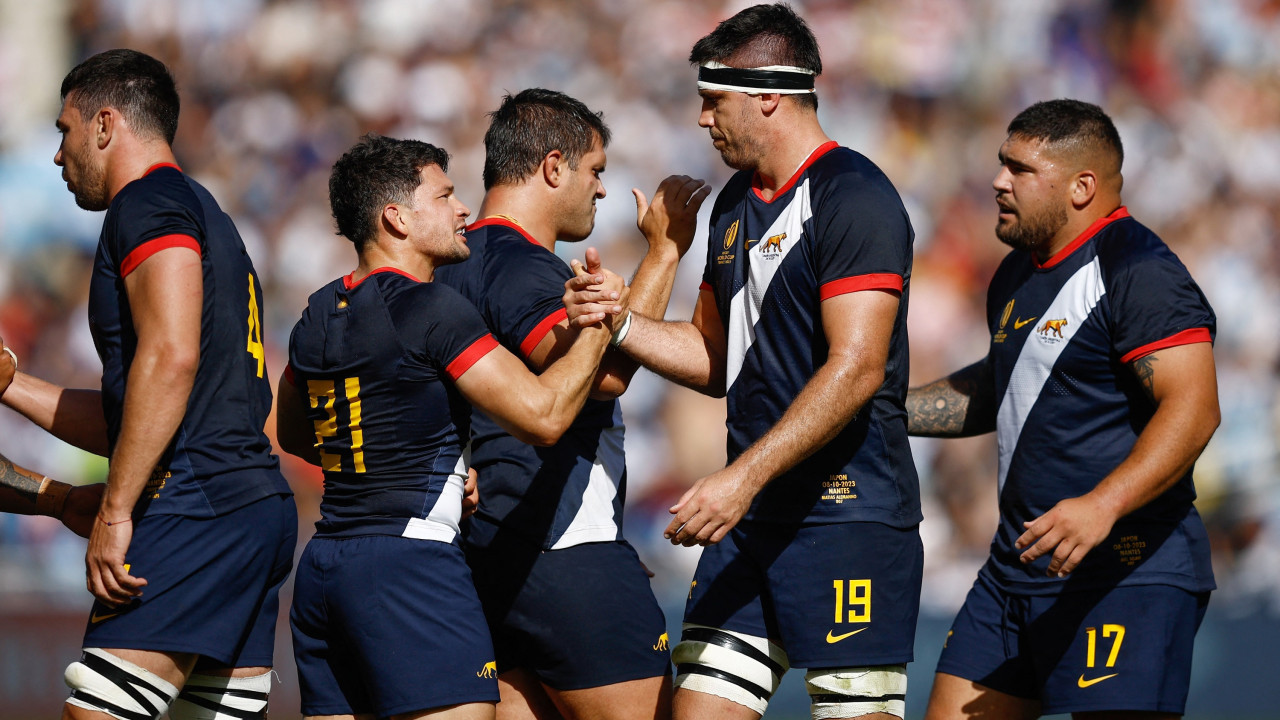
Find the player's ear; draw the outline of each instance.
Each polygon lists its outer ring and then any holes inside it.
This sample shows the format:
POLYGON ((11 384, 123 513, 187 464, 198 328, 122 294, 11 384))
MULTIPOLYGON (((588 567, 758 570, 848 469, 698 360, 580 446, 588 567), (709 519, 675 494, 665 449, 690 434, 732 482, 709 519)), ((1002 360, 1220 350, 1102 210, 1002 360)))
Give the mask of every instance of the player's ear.
POLYGON ((400 205, 396 203, 391 203, 384 206, 381 218, 384 225, 393 235, 402 236, 407 236, 409 231, 408 220, 401 211, 402 209, 400 205))
POLYGON ((1089 169, 1076 174, 1072 181, 1071 192, 1071 200, 1074 208, 1079 209, 1087 206, 1097 194, 1098 186, 1098 180, 1096 174, 1089 169))
POLYGON ((760 106, 761 112, 764 116, 768 117, 777 109, 780 104, 782 95, 777 93, 763 93, 756 96, 760 106))
POLYGON ((564 178, 564 173, 567 169, 567 164, 560 150, 556 149, 549 152, 544 158, 539 168, 545 183, 552 188, 558 188, 564 178))
POLYGON ((119 119, 116 113, 112 108, 104 107, 93 117, 90 128, 94 135, 96 146, 99 150, 105 149, 110 143, 119 119))

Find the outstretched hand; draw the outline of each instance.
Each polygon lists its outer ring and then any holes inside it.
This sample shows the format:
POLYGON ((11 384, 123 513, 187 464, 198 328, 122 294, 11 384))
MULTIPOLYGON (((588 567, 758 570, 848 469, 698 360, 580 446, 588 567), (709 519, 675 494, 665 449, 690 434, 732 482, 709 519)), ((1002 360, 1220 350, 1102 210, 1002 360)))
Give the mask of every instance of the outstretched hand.
POLYGON ((593 247, 587 249, 585 265, 576 259, 570 261, 575 276, 566 282, 564 300, 570 325, 579 328, 604 323, 612 330, 616 330, 629 313, 628 306, 629 291, 622 277, 602 267, 598 251, 593 247))
POLYGON ((712 188, 702 180, 683 175, 673 175, 664 179, 655 191, 652 204, 637 187, 632 190, 637 206, 637 225, 652 249, 672 249, 681 257, 689 250, 696 230, 697 215, 702 204, 709 195, 712 188))

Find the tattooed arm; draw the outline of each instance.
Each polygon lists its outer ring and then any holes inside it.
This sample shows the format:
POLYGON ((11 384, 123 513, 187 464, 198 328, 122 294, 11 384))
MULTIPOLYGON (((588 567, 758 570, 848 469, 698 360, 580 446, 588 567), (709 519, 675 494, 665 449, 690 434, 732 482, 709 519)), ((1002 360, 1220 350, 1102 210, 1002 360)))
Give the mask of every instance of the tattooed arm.
POLYGON ((909 435, 939 437, 967 437, 995 431, 996 413, 994 381, 988 361, 984 359, 935 382, 909 390, 906 402, 909 435))
POLYGON ((1206 342, 1166 348, 1131 362, 1131 366, 1157 410, 1140 433, 1129 455, 1088 494, 1064 500, 1042 516, 1025 524, 1027 530, 1016 542, 1025 563, 1052 552, 1049 574, 1063 576, 1072 571, 1084 556, 1110 533, 1115 521, 1154 500, 1184 477, 1207 444, 1220 420, 1212 346, 1206 342))
POLYGON ((0 454, 0 511, 31 515, 46 515, 60 519, 67 527, 82 536, 87 537, 96 514, 104 485, 100 484, 80 487, 71 486, 36 474, 15 464, 0 454))

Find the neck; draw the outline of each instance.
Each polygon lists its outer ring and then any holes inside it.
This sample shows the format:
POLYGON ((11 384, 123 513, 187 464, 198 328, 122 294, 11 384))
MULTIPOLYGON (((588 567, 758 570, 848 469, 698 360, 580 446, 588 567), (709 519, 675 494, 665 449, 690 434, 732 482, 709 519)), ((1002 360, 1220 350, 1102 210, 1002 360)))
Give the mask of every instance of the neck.
POLYGON ((540 197, 535 183, 531 180, 520 185, 501 185, 490 188, 483 199, 478 215, 479 219, 503 216, 519 225, 523 231, 548 250, 554 252, 558 233, 558 229, 553 219, 551 198, 540 197))
POLYGON ((766 199, 790 179, 815 149, 830 140, 818 123, 816 117, 806 113, 797 118, 793 112, 788 116, 778 117, 779 122, 772 124, 771 131, 764 141, 764 151, 756 168, 757 175, 766 199))
POLYGON ((381 235, 377 238, 368 242, 363 250, 358 254, 358 266, 352 273, 354 281, 358 282, 379 268, 391 267, 409 274, 423 282, 431 282, 434 278, 434 263, 432 259, 421 254, 401 250, 404 244, 396 239, 386 235, 381 235))
POLYGON ((149 169, 157 164, 168 163, 177 164, 172 150, 168 144, 161 142, 143 142, 130 138, 114 148, 106 165, 106 180, 109 202, 128 184, 144 176, 149 169))
POLYGON ((1044 263, 1064 249, 1085 232, 1097 221, 1110 215, 1122 205, 1119 196, 1112 198, 1099 198, 1092 202, 1082 211, 1071 213, 1066 224, 1056 233, 1044 249, 1035 251, 1035 256, 1039 262, 1044 263))

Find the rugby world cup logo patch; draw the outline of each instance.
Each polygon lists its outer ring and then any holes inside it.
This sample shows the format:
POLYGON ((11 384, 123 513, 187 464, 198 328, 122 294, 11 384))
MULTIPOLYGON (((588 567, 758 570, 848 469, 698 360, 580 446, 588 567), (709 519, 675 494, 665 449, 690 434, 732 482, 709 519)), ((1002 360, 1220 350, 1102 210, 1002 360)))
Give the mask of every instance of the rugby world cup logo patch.
POLYGON ((735 220, 728 229, 725 234, 723 242, 723 246, 725 250, 731 248, 736 239, 738 232, 740 220, 735 220))

